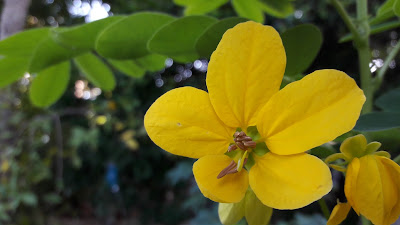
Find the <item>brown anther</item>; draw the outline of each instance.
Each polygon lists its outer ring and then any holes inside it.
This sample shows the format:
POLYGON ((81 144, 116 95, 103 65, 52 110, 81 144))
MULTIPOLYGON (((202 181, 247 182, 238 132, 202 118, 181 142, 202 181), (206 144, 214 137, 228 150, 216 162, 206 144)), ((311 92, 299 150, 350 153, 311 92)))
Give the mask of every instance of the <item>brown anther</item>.
POLYGON ((228 174, 233 173, 232 171, 236 170, 237 165, 235 161, 232 160, 231 163, 218 174, 217 179, 219 179, 223 177, 228 174))
POLYGON ((236 142, 236 144, 240 149, 245 150, 246 150, 246 149, 245 145, 241 142, 236 142))
POLYGON ((256 142, 252 141, 245 141, 247 142, 243 142, 244 146, 252 148, 255 148, 256 146, 256 142))
MULTIPOLYGON (((217 177, 217 179, 219 179, 225 176, 226 175, 235 173, 239 172, 237 170, 237 166, 236 162, 232 160, 230 164, 224 169, 221 171, 217 177)), ((245 166, 247 162, 248 158, 245 158, 243 164, 243 166, 245 166)))
POLYGON ((239 137, 246 136, 245 132, 241 131, 239 133, 238 131, 234 133, 234 137, 239 137))
POLYGON ((236 150, 238 148, 234 143, 232 146, 231 144, 228 148, 228 152, 230 152, 236 150))

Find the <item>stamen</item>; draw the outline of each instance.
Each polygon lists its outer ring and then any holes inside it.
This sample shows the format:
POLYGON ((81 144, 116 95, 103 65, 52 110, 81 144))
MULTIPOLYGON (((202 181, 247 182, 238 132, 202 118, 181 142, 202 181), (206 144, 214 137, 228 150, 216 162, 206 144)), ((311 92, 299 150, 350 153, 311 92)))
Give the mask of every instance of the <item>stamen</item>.
POLYGON ((230 152, 236 150, 238 148, 234 143, 232 146, 231 144, 228 148, 228 152, 230 152))
POLYGON ((236 171, 236 165, 237 165, 235 161, 232 160, 230 164, 218 174, 217 179, 219 179, 223 177, 229 173, 227 172, 231 172, 232 169, 235 169, 236 171))
MULTIPOLYGON (((238 131, 234 133, 234 141, 236 146, 242 150, 246 150, 249 148, 255 148, 257 143, 253 141, 251 137, 246 135, 245 132, 242 131, 238 132, 238 131)), ((231 147, 234 145, 230 145, 232 146, 229 146, 228 151, 229 152, 234 150, 238 148, 231 147)))

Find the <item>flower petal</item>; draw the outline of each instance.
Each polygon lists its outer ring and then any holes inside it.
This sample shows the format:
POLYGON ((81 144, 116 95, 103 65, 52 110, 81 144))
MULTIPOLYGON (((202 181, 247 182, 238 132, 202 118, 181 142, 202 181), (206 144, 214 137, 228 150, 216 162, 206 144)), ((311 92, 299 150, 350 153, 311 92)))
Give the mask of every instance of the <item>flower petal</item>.
POLYGON ((400 214, 400 178, 399 180, 400 174, 400 167, 398 164, 391 160, 385 157, 379 157, 380 160, 382 164, 390 175, 391 179, 395 186, 395 191, 396 193, 392 196, 388 196, 388 197, 393 199, 394 205, 392 209, 388 212, 387 213, 385 217, 386 219, 385 223, 388 224, 392 224, 399 218, 400 214))
POLYGON ((349 165, 346 172, 346 176, 344 189, 346 197, 349 203, 353 208, 355 212, 359 215, 359 209, 353 196, 355 196, 355 192, 357 191, 357 184, 358 176, 360 168, 360 162, 359 158, 354 158, 349 165))
POLYGON ((286 64, 286 57, 283 45, 280 37, 277 31, 272 27, 253 22, 246 22, 237 25, 225 33, 217 48, 212 55, 209 63, 207 77, 206 81, 210 96, 211 101, 217 114, 225 124, 231 127, 240 127, 244 129, 248 126, 252 126, 256 125, 256 116, 262 107, 269 99, 274 94, 279 90, 286 64))
POLYGON ((147 132, 152 141, 165 150, 173 154, 189 157, 198 158, 210 154, 222 154, 227 151, 229 143, 233 141, 233 137, 234 129, 226 127, 219 119, 215 113, 209 100, 208 94, 204 91, 190 87, 184 87, 171 90, 156 100, 146 113, 144 120, 144 124, 147 132))
POLYGON ((306 76, 301 80, 288 85, 271 98, 259 114, 257 125, 259 131, 271 152, 282 155, 297 154, 330 141, 353 128, 360 114, 361 109, 365 99, 363 92, 357 85, 354 80, 341 71, 333 70, 318 70, 306 76))
POLYGON ((272 153, 268 153, 263 156, 256 159, 256 163, 251 169, 249 175, 250 185, 257 197, 267 206, 278 209, 295 209, 303 207, 319 199, 330 191, 332 187, 332 180, 330 170, 321 160, 314 156, 304 153, 295 155, 285 156, 277 155, 272 153))
MULTIPOLYGON (((356 180, 356 186, 345 188, 345 193, 347 198, 351 197, 355 204, 359 212, 373 223, 376 224, 389 225, 396 221, 399 215, 398 213, 396 218, 389 215, 396 206, 398 199, 399 189, 396 185, 391 174, 386 167, 381 161, 384 157, 372 155, 367 155, 359 159, 359 171, 356 180)), ((347 179, 351 177, 350 172, 346 176, 346 181, 345 186, 348 185, 347 179)), ((398 179, 398 173, 395 179, 398 179)))
POLYGON ((222 203, 233 203, 238 202, 244 198, 248 186, 248 172, 244 169, 237 173, 225 175, 223 178, 217 179, 218 174, 225 168, 229 165, 232 159, 225 155, 210 155, 203 157, 196 161, 193 166, 193 172, 197 183, 200 190, 204 196, 214 201, 222 203))
POLYGON ((338 202, 338 203, 334 208, 327 222, 327 225, 338 225, 345 220, 351 208, 350 204, 348 203, 342 203, 338 202))

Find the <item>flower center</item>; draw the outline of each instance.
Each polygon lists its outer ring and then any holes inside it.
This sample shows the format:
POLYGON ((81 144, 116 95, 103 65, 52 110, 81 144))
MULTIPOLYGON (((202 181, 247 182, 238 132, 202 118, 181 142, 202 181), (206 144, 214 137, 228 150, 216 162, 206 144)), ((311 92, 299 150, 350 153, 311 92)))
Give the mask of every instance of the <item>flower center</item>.
POLYGON ((238 148, 244 151, 242 155, 239 159, 237 163, 233 160, 232 159, 231 163, 218 174, 217 179, 219 179, 225 176, 225 175, 240 172, 247 162, 249 154, 249 150, 250 151, 256 147, 257 143, 249 136, 247 136, 245 132, 241 131, 238 131, 233 134, 234 139, 234 143, 228 147, 228 152, 231 152, 238 149, 238 148))

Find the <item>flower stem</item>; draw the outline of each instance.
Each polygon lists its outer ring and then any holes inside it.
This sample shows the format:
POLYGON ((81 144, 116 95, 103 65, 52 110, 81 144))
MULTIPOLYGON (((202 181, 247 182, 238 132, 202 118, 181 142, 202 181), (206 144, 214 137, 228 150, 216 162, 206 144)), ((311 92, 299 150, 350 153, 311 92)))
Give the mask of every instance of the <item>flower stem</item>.
POLYGON ((372 77, 369 66, 371 59, 370 48, 369 43, 370 27, 368 21, 368 13, 367 0, 357 0, 357 23, 355 24, 352 20, 347 12, 339 1, 340 0, 331 0, 332 4, 336 9, 346 25, 354 37, 354 45, 357 50, 358 54, 359 62, 359 66, 361 81, 361 87, 363 90, 366 97, 366 101, 363 108, 363 113, 371 112, 373 108, 373 99, 374 89, 372 77))
POLYGON ((322 198, 318 200, 318 202, 320 206, 321 210, 323 213, 323 214, 327 220, 328 220, 330 216, 330 212, 324 199, 322 198))
POLYGON ((379 88, 381 85, 386 72, 389 67, 390 63, 395 57, 398 53, 400 49, 400 41, 398 41, 396 45, 391 51, 385 60, 383 65, 378 72, 376 78, 375 77, 376 82, 373 82, 376 84, 375 89, 379 89, 379 88))

